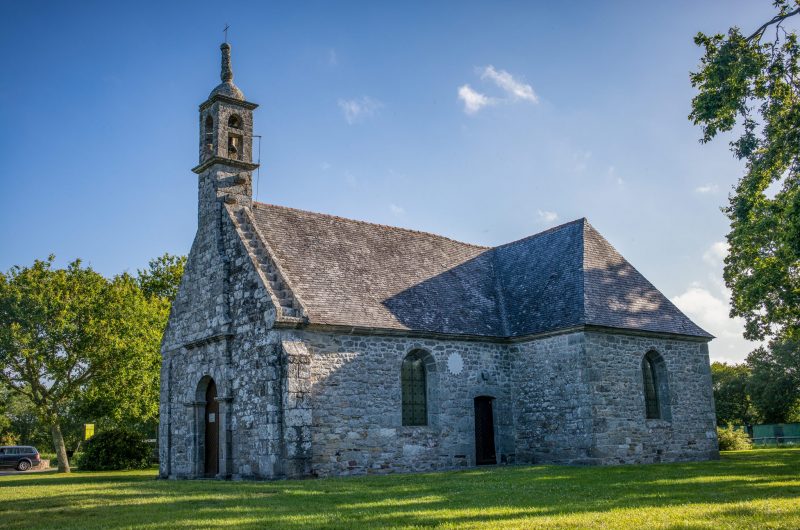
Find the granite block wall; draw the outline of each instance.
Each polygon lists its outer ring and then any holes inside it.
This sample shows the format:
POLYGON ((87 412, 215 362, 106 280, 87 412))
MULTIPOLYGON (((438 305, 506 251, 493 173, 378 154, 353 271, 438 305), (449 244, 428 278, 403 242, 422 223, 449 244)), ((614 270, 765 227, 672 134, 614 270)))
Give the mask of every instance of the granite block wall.
POLYGON ((591 398, 592 431, 594 439, 591 457, 601 464, 701 460, 718 458, 715 415, 707 343, 692 341, 609 333, 587 332, 585 336, 588 387, 591 398), (666 382, 659 398, 663 411, 660 419, 646 419, 643 382, 641 365, 643 357, 650 351, 656 352, 666 365, 666 382))
MULTIPOLYGON (((285 458, 282 437, 283 406, 281 393, 285 377, 280 368, 279 334, 272 330, 275 318, 275 309, 223 203, 218 197, 212 195, 200 212, 201 222, 162 343, 162 360, 160 419, 160 446, 161 476, 178 478, 203 476, 205 394, 205 385, 209 377, 215 381, 220 409, 220 477, 273 477, 285 475, 285 458)), ((205 179, 201 178, 201 196, 205 179)))
POLYGON ((418 471, 458 468, 475 465, 474 397, 493 396, 496 449, 498 462, 514 462, 513 421, 511 410, 510 364, 505 346, 498 344, 462 341, 416 339, 412 338, 346 335, 330 333, 292 332, 294 337, 306 343, 311 351, 312 473, 317 476, 418 471), (434 369, 428 371, 428 426, 402 426, 400 368, 405 356, 414 349, 422 349, 433 357, 434 369))
POLYGON ((523 463, 549 463, 580 464, 591 463, 592 435, 592 406, 588 383, 588 365, 582 332, 575 332, 509 345, 513 382, 515 437, 517 460, 523 463))

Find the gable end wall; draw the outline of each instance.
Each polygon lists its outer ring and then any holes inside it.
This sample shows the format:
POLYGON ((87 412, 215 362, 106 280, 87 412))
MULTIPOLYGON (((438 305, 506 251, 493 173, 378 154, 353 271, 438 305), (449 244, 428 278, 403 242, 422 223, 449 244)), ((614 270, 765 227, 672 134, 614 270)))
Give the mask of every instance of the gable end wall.
POLYGON ((217 210, 208 210, 203 218, 189 256, 178 296, 172 310, 162 346, 161 399, 159 442, 161 477, 192 478, 203 475, 204 437, 203 428, 205 404, 198 392, 198 384, 208 375, 214 379, 220 404, 220 477, 283 477, 284 449, 282 439, 281 373, 277 333, 272 330, 275 318, 275 309, 229 216, 219 201, 217 210))

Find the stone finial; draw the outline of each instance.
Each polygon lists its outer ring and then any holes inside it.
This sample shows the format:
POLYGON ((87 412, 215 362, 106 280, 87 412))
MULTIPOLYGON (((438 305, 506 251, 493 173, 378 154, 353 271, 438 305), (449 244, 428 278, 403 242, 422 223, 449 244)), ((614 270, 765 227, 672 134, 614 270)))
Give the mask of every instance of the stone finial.
POLYGON ((220 45, 222 58, 221 56, 221 79, 223 83, 227 82, 231 82, 233 79, 233 73, 231 65, 231 58, 230 53, 231 47, 227 42, 220 45))
POLYGON ((231 47, 227 42, 220 45, 221 53, 221 78, 222 82, 210 94, 209 98, 219 95, 243 101, 245 99, 243 94, 233 82, 233 73, 231 65, 231 60, 230 53, 231 47))

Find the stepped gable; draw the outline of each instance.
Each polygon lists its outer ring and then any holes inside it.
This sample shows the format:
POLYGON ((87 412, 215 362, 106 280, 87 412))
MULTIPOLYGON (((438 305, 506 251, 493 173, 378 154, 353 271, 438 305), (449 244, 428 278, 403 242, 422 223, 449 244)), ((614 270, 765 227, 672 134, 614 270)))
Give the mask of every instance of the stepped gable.
POLYGON ((261 203, 253 203, 253 220, 303 305, 311 324, 414 331, 493 338, 514 338, 587 325, 708 338, 713 337, 697 326, 637 271, 583 218, 520 240, 493 248, 470 245, 437 235, 261 203))

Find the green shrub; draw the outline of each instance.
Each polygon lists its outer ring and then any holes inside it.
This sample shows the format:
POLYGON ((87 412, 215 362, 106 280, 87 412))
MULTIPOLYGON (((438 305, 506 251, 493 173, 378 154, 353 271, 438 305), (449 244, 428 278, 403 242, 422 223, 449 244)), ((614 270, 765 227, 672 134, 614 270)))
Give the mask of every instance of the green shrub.
POLYGON ((151 449, 139 434, 121 429, 103 431, 95 435, 84 445, 83 450, 78 459, 79 469, 97 471, 135 469, 143 469, 149 467, 151 449))
POLYGON ((717 427, 717 431, 719 447, 720 450, 745 450, 752 449, 752 443, 749 436, 745 431, 736 429, 730 424, 729 424, 724 428, 717 427))

